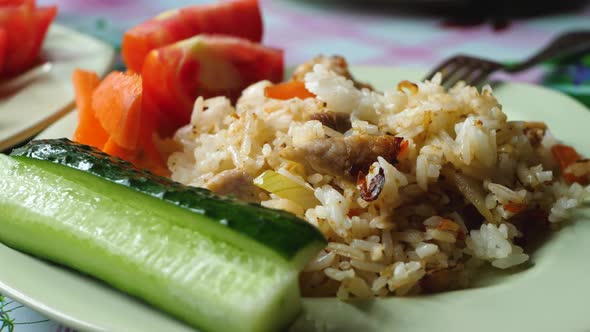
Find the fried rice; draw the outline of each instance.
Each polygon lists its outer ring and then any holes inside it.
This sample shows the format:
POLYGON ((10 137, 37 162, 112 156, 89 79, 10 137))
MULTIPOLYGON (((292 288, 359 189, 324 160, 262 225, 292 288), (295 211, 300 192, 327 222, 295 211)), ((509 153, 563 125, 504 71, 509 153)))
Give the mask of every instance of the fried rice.
MULTIPOLYGON (((435 292, 467 287, 483 264, 504 270, 528 261, 530 256, 522 249, 529 238, 568 219, 571 210, 580 205, 590 192, 590 187, 565 181, 550 149, 558 143, 543 123, 508 121, 489 85, 479 89, 459 83, 447 92, 440 84, 440 74, 429 81, 413 83, 403 80, 393 91, 377 92, 324 63, 317 62, 298 75, 315 98, 279 100, 265 97, 265 89, 272 83, 264 81, 248 87, 234 106, 226 97, 196 100, 190 124, 179 130, 174 137, 182 149, 172 154, 168 162, 174 180, 190 185, 204 187, 268 207, 290 211, 319 228, 330 242, 301 273, 301 289, 305 296, 337 296, 342 299, 435 292)), ((588 167, 581 167, 577 175, 588 178, 588 167)))

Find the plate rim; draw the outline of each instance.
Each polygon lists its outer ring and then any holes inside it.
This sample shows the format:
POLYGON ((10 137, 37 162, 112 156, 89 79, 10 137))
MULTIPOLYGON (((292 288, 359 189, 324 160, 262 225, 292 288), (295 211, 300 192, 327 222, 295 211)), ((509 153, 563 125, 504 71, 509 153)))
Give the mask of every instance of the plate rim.
MULTIPOLYGON (((31 125, 22 127, 15 133, 6 137, 0 138, 0 151, 5 151, 37 135, 59 120, 68 113, 75 109, 74 98, 73 93, 70 100, 54 110, 46 116, 40 117, 31 125)), ((58 33, 66 33, 70 35, 74 35, 91 41, 95 44, 105 48, 108 52, 108 58, 107 65, 98 72, 99 76, 104 76, 107 72, 113 68, 116 58, 115 49, 109 44, 93 36, 82 33, 59 23, 53 23, 48 30, 45 41, 53 34, 58 33)), ((44 43, 41 52, 46 47, 44 43)))

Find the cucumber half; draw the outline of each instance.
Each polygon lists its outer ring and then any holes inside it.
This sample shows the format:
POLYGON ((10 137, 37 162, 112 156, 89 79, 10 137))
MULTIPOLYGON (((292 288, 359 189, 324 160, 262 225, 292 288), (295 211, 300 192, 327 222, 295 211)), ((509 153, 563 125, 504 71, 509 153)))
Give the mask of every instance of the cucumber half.
MULTIPOLYGON (((295 251, 291 258, 298 257, 296 263, 275 252, 273 247, 263 244, 254 244, 255 250, 248 250, 248 245, 262 240, 262 235, 270 236, 266 231, 277 219, 268 220, 264 216, 249 221, 259 229, 258 238, 231 228, 232 223, 215 221, 210 214, 196 212, 196 205, 189 209, 143 193, 130 187, 138 181, 145 187, 162 188, 163 184, 154 184, 153 180, 142 173, 143 180, 139 181, 137 176, 122 185, 99 176, 50 161, 24 157, 0 156, 0 241, 14 248, 73 268, 102 280, 130 294, 140 298, 205 331, 270 331, 285 327, 300 310, 298 275, 302 262, 310 258, 324 243, 324 239, 306 234, 314 240, 299 247, 304 254, 295 251)), ((64 160, 79 162, 80 170, 91 165, 94 172, 129 172, 127 168, 115 167, 109 157, 84 163, 83 152, 78 151, 74 159, 69 152, 64 160)), ((207 203, 217 199, 226 210, 236 209, 234 205, 256 211, 271 211, 257 206, 239 204, 207 193, 206 198, 198 198, 207 203)), ((177 184, 173 192, 185 195, 193 195, 191 190, 184 190, 177 184)), ((278 217, 285 226, 291 223, 291 218, 281 219, 285 214, 279 212, 278 217)), ((209 211, 211 205, 204 204, 203 210, 209 211)), ((55 145, 63 145, 63 141, 56 141, 55 145)), ((44 142, 54 149, 51 142, 44 142)))
MULTIPOLYGON (((293 265, 296 269, 302 269, 310 257, 326 245, 323 235, 313 226, 288 212, 264 208, 259 205, 241 202, 228 197, 220 197, 205 189, 187 186, 136 168, 131 164, 118 158, 110 156, 90 146, 78 144, 67 139, 36 140, 12 152, 11 156, 18 158, 45 160, 96 175, 104 180, 112 182, 153 197, 158 200, 144 200, 144 204, 154 204, 158 206, 157 212, 165 216, 174 215, 177 223, 182 226, 197 229, 214 237, 228 240, 245 250, 261 252, 293 265)), ((78 177, 77 181, 83 183, 87 177, 78 177)))

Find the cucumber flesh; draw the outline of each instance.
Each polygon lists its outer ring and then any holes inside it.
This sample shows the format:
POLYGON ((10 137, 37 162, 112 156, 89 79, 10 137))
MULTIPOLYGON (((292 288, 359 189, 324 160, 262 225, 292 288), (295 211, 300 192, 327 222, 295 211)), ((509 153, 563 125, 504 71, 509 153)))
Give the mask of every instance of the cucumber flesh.
POLYGON ((0 154, 0 241, 16 249, 57 262, 93 276, 142 299, 205 331, 268 331, 283 328, 298 313, 300 306, 298 283, 298 270, 290 264, 282 264, 269 255, 255 254, 229 241, 223 241, 208 233, 180 223, 177 218, 183 213, 162 214, 161 201, 87 173, 52 163, 28 158, 12 158, 0 154))
MULTIPOLYGON (((144 200, 136 206, 143 208, 144 204, 156 204, 165 216, 174 215, 181 227, 191 227, 217 238, 228 239, 237 246, 249 251, 260 252, 284 261, 301 270, 310 257, 326 246, 326 242, 320 231, 308 223, 287 212, 262 208, 258 205, 244 203, 225 197, 219 197, 205 189, 186 186, 136 168, 129 163, 103 153, 92 147, 72 142, 66 139, 33 141, 21 148, 14 150, 11 155, 22 160, 34 159, 45 160, 96 175, 103 179, 156 198, 157 200, 144 200)), ((78 177, 77 181, 85 182, 86 177, 78 177)))

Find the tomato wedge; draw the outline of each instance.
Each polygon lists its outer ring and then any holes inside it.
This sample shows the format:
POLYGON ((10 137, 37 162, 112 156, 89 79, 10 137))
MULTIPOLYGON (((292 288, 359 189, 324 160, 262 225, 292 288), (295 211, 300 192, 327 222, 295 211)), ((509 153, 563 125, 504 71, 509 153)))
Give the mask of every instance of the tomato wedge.
POLYGON ((16 6, 7 6, 0 8, 0 27, 6 31, 6 51, 4 60, 3 73, 10 75, 21 71, 23 66, 28 62, 27 58, 33 47, 33 12, 29 3, 23 3, 16 6))
POLYGON ((195 99, 199 96, 210 97, 223 95, 235 99, 240 95, 241 91, 249 85, 261 80, 282 81, 283 75, 283 54, 282 50, 262 46, 244 39, 224 36, 201 35, 149 52, 142 71, 144 91, 155 107, 159 134, 165 137, 172 135, 175 130, 189 122, 195 99))
POLYGON ((22 3, 23 5, 24 0, 0 0, 0 7, 15 6, 20 6, 22 3))
POLYGON ((255 42, 260 42, 262 38, 262 18, 257 0, 235 0, 214 4, 200 5, 176 9, 163 13, 128 30, 124 35, 122 45, 122 57, 129 68, 137 72, 141 71, 145 57, 152 50, 200 34, 222 34, 245 38, 255 42))
POLYGON ((39 56, 44 39, 51 24, 55 18, 57 14, 57 6, 49 6, 47 7, 39 7, 35 10, 34 15, 34 19, 33 44, 32 49, 29 55, 29 60, 31 64, 35 62, 39 56))
POLYGON ((3 8, 10 7, 18 7, 22 5, 24 5, 31 10, 35 9, 36 5, 35 4, 35 0, 0 0, 0 7, 5 7, 3 8))
POLYGON ((0 28, 0 74, 1 74, 5 59, 5 55, 7 48, 6 41, 7 43, 6 31, 2 28, 0 28))
POLYGON ((14 75, 18 74, 34 65, 38 58, 42 44, 49 26, 55 17, 57 12, 57 6, 41 7, 36 7, 34 0, 24 0, 20 1, 12 0, 7 1, 5 0, 0 3, 0 29, 4 30, 6 34, 6 50, 4 56, 4 64, 0 74, 10 75, 14 75))

